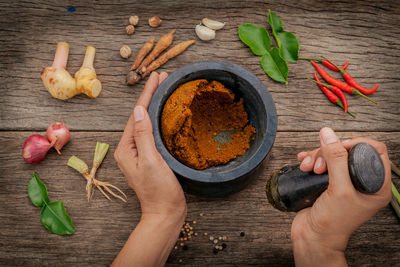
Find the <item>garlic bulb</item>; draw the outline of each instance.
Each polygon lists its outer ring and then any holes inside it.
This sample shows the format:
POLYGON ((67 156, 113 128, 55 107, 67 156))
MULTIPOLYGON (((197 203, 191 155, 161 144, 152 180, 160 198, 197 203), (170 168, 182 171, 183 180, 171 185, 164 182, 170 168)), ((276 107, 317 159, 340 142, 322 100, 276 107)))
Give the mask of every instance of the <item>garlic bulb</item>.
POLYGON ((200 25, 196 25, 195 31, 197 35, 200 39, 204 41, 208 41, 214 39, 215 39, 215 31, 207 27, 200 25))
POLYGON ((224 23, 217 21, 206 18, 203 18, 202 23, 209 28, 213 30, 219 30, 223 28, 225 24, 226 23, 224 23))

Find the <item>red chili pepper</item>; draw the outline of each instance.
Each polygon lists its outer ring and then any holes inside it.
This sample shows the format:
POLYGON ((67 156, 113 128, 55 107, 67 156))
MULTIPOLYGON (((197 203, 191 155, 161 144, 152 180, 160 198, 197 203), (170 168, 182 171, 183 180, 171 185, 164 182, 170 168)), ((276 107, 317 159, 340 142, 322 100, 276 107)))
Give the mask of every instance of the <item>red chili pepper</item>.
MULTIPOLYGON (((344 111, 349 113, 350 115, 354 117, 354 115, 350 112, 348 112, 347 107, 347 100, 342 92, 339 89, 340 93, 337 95, 341 96, 341 100, 343 97, 344 101, 342 102, 334 92, 330 90, 326 87, 320 84, 318 84, 318 85, 331 102, 341 107, 344 111), (342 104, 344 103, 345 105, 342 104)), ((314 73, 314 77, 317 82, 321 82, 315 71, 314 73)))
MULTIPOLYGON (((363 87, 357 83, 354 79, 348 72, 343 69, 339 69, 344 79, 352 86, 357 89, 362 93, 366 95, 372 94, 373 93, 378 89, 379 85, 377 83, 372 89, 368 89, 363 87)), ((328 60, 325 60, 330 64, 335 67, 337 67, 334 63, 328 60)))
MULTIPOLYGON (((331 70, 339 72, 339 69, 335 66, 328 60, 324 59, 320 59, 306 58, 300 58, 298 59, 304 60, 313 61, 311 60, 321 63, 331 70)), ((340 68, 343 70, 345 70, 348 66, 349 65, 349 61, 348 61, 340 68)))
POLYGON ((330 69, 334 71, 335 71, 339 72, 340 70, 341 69, 341 70, 345 70, 348 66, 349 65, 349 61, 348 61, 341 67, 340 66, 340 69, 338 67, 334 65, 328 60, 324 59, 323 61, 322 59, 322 64, 329 68, 330 69))
POLYGON ((331 76, 320 66, 311 60, 310 62, 315 68, 322 77, 324 79, 330 84, 340 88, 342 90, 350 94, 357 95, 359 95, 376 104, 376 102, 365 95, 358 90, 346 83, 341 81, 337 80, 331 76))
POLYGON ((353 117, 356 117, 349 111, 348 110, 348 105, 347 100, 345 96, 341 90, 337 87, 328 85, 326 86, 322 83, 321 82, 315 71, 314 74, 315 81, 311 79, 309 80, 316 82, 321 89, 329 99, 331 102, 336 104, 342 108, 347 113, 353 117), (338 95, 339 96, 341 100, 338 99, 338 95), (328 90, 329 87, 332 91, 328 90), (337 95, 334 94, 336 93, 337 95))

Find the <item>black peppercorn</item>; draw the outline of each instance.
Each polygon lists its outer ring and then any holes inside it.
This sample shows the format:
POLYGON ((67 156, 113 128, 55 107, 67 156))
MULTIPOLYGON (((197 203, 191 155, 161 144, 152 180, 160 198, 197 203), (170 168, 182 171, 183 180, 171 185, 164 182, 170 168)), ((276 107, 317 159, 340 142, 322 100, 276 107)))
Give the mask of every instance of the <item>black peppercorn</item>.
POLYGON ((186 245, 185 245, 181 248, 184 250, 188 250, 188 246, 186 245))
POLYGON ((222 243, 223 250, 224 249, 227 247, 226 243, 222 243))
POLYGON ((245 232, 241 232, 240 235, 241 237, 245 236, 245 232))
POLYGON ((216 254, 218 253, 218 248, 217 250, 214 246, 213 251, 213 253, 216 254))

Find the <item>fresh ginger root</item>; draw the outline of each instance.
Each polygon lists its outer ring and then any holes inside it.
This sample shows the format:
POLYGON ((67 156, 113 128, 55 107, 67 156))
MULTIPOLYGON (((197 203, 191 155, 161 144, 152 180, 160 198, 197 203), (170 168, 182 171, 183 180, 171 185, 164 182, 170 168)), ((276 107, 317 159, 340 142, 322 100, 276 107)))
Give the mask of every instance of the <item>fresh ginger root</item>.
POLYGON ((76 81, 65 69, 67 64, 69 51, 69 44, 64 42, 59 42, 56 51, 53 63, 51 67, 47 67, 43 69, 40 76, 42 80, 45 87, 53 97, 58 99, 65 100, 71 98, 76 95, 80 93, 76 88, 76 81))
POLYGON ((69 99, 78 94, 83 93, 92 98, 96 97, 100 94, 102 87, 100 82, 97 78, 93 64, 95 53, 95 48, 91 46, 87 47, 83 64, 79 71, 75 73, 75 78, 72 77, 66 69, 69 51, 69 44, 65 42, 59 42, 57 46, 56 52, 52 66, 44 68, 41 73, 41 78, 45 87, 54 98, 65 100, 69 99))
POLYGON ((78 91, 85 94, 91 98, 96 98, 100 93, 102 89, 101 83, 98 79, 93 65, 95 54, 95 48, 91 46, 86 47, 86 52, 84 60, 80 70, 75 73, 76 86, 78 91))

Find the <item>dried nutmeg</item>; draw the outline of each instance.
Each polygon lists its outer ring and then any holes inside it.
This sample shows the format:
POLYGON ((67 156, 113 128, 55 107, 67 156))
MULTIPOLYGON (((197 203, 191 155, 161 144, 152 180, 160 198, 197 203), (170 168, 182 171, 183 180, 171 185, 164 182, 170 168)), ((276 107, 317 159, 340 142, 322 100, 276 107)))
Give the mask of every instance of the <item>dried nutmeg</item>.
POLYGON ((150 18, 149 19, 149 25, 152 27, 159 27, 161 25, 162 21, 159 17, 155 16, 154 16, 150 18))
POLYGON ((139 17, 135 15, 136 16, 130 16, 129 19, 129 23, 134 26, 136 26, 139 22, 139 17))
POLYGON ((129 25, 127 26, 126 27, 126 32, 129 36, 130 35, 134 34, 135 30, 135 27, 133 25, 129 25))
POLYGON ((126 59, 130 57, 131 55, 131 50, 129 46, 125 45, 123 45, 120 50, 120 53, 121 57, 126 59))

